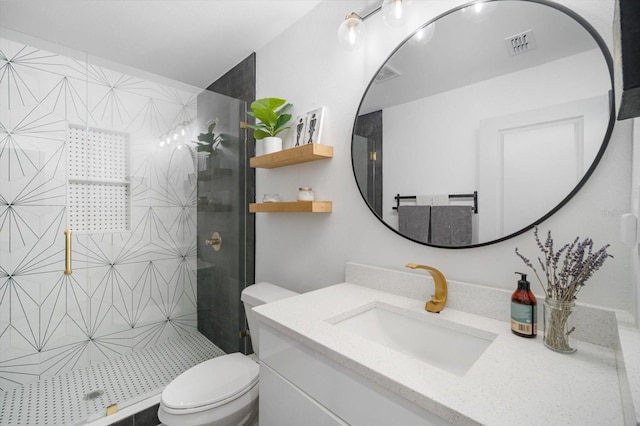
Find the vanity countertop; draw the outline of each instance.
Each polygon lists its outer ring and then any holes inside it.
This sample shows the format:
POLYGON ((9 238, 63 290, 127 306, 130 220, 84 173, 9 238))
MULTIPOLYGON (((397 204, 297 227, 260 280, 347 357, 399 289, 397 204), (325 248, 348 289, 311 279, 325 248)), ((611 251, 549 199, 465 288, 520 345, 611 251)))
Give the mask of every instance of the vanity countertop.
POLYGON ((455 424, 517 425, 625 425, 615 351, 602 346, 580 342, 576 354, 560 354, 545 348, 541 333, 534 339, 521 338, 511 333, 509 323, 448 308, 437 315, 423 311, 425 302, 348 283, 342 283, 254 308, 260 321, 391 391, 455 424), (327 321, 348 311, 379 302, 426 315, 436 315, 446 320, 495 334, 496 338, 465 375, 460 377, 341 329, 327 321))

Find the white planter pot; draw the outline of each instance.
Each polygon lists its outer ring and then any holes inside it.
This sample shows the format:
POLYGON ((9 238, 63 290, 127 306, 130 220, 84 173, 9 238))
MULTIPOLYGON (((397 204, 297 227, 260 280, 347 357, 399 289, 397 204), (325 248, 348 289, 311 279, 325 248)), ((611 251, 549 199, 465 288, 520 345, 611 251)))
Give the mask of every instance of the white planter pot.
POLYGON ((198 171, 203 171, 207 170, 208 160, 209 155, 210 157, 210 153, 206 152, 197 152, 197 157, 198 171))
POLYGON ((282 139, 279 137, 267 137, 262 139, 262 140, 264 144, 264 154, 268 154, 280 151, 282 150, 282 139))

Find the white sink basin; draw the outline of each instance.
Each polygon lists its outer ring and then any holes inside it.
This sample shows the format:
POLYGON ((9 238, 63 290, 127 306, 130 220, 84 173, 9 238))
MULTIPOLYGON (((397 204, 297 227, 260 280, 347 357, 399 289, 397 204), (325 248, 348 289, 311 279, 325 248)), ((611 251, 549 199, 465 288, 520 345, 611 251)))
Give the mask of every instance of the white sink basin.
POLYGON ((329 321, 336 326, 367 339, 459 376, 463 376, 480 357, 497 335, 437 318, 437 314, 420 314, 410 311, 403 312, 401 308, 379 303, 353 313, 344 315, 329 321))

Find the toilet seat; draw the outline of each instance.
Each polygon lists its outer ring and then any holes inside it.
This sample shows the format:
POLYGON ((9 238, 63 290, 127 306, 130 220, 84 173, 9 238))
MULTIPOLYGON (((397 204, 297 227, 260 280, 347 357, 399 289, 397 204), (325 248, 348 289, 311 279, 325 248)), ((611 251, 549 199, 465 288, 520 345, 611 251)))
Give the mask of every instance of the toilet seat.
POLYGON ((161 404, 166 412, 176 414, 185 414, 207 410, 224 405, 242 396, 257 385, 259 377, 259 365, 241 353, 233 353, 208 360, 189 369, 175 379, 166 387, 161 396, 161 404))

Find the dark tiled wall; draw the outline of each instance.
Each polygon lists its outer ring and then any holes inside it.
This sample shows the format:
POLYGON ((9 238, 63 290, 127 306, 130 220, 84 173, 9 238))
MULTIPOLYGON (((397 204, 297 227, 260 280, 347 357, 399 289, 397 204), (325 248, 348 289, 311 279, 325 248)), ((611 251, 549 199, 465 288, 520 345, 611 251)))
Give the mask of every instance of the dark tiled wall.
POLYGON ((253 53, 246 58, 209 86, 207 90, 213 91, 219 93, 238 99, 244 100, 248 105, 255 100, 256 92, 256 55, 253 53))
POLYGON ((383 150, 383 130, 382 111, 375 111, 357 117, 354 133, 367 139, 369 153, 375 151, 377 154, 376 162, 368 162, 368 192, 366 196, 368 202, 379 216, 382 217, 382 172, 383 150), (377 171, 374 173, 373 168, 377 171))
MULTIPOLYGON (((255 216, 248 213, 248 203, 255 201, 255 171, 248 166, 248 159, 255 155, 255 141, 252 136, 252 132, 247 132, 247 142, 238 144, 238 181, 222 181, 223 185, 236 185, 240 190, 236 192, 239 199, 238 204, 242 210, 216 214, 227 228, 237 228, 229 234, 241 240, 235 252, 224 252, 235 259, 218 259, 215 263, 221 267, 198 270, 198 330, 227 353, 239 351, 246 353, 252 352, 249 339, 239 337, 239 331, 246 328, 246 319, 243 307, 239 301, 240 293, 246 284, 252 284, 255 280, 255 216), (238 268, 238 271, 229 271, 229 267, 238 268), (235 226, 226 222, 234 222, 235 226)), ((209 86, 208 90, 245 101, 248 107, 256 98, 256 57, 254 52, 209 86)), ((247 116, 245 121, 253 122, 251 117, 247 116)))

